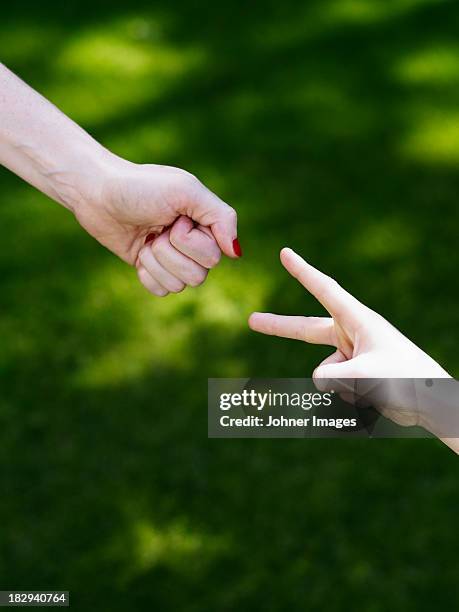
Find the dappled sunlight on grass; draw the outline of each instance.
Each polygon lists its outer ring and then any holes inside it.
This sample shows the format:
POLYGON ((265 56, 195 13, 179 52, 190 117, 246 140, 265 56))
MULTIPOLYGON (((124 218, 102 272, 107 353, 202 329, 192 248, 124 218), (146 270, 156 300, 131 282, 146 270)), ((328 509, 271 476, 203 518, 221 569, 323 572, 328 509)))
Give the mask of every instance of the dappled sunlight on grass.
MULTIPOLYGON (((354 269, 361 271, 357 276, 358 282, 351 291, 355 296, 403 329, 417 311, 416 288, 422 278, 422 272, 417 264, 416 254, 423 243, 424 235, 408 215, 392 215, 369 220, 365 223, 357 223, 352 233, 346 250, 350 255, 350 260, 354 269), (371 269, 371 276, 366 276, 371 269)), ((404 332, 409 334, 409 330, 405 327, 404 332)))
POLYGON ((279 265, 279 249, 287 244, 388 319, 457 375, 459 322, 456 245, 459 220, 459 122, 457 4, 431 0, 321 0, 244 4, 179 2, 159 5, 141 1, 133 7, 113 1, 109 8, 84 0, 74 3, 25 3, 4 6, 0 28, 0 52, 6 62, 115 152, 134 161, 182 166, 236 208, 244 257, 235 262, 224 258, 203 286, 160 300, 140 287, 135 272, 85 234, 68 212, 0 169, 0 280, 0 423, 1 487, 5 494, 0 507, 0 573, 6 588, 42 588, 69 588, 78 609, 116 612, 152 609, 196 612, 317 609, 340 611, 347 600, 363 610, 431 610, 433 595, 437 606, 450 607, 450 576, 434 569, 456 557, 454 518, 457 488, 452 456, 429 441, 347 442, 288 440, 207 440, 206 377, 305 376, 333 349, 256 334, 247 328, 247 316, 254 310, 321 316, 325 309, 279 265), (387 499, 396 521, 388 519, 387 499), (340 588, 329 588, 338 575, 340 588))
POLYGON ((77 121, 90 125, 101 123, 122 113, 132 112, 141 105, 159 99, 172 84, 201 65, 204 58, 203 50, 198 47, 177 48, 155 34, 155 20, 127 19, 75 32, 62 47, 54 62, 54 80, 47 87, 44 93, 77 121))
MULTIPOLYGON (((216 270, 202 287, 185 291, 181 294, 161 299, 151 295, 139 285, 134 270, 129 275, 124 266, 114 262, 95 271, 88 281, 85 303, 80 308, 79 321, 102 320, 110 311, 111 303, 122 308, 124 319, 118 322, 125 328, 121 337, 115 335, 101 351, 89 354, 73 376, 74 384, 83 388, 92 388, 114 386, 141 378, 150 372, 169 367, 178 372, 190 372, 196 367, 194 338, 205 329, 213 330, 225 335, 229 344, 236 336, 247 331, 247 315, 262 306, 264 297, 271 288, 267 274, 251 269, 243 276, 237 268, 238 264, 227 263, 222 269, 216 270)), ((235 371, 233 363, 229 369, 233 376, 235 371)), ((221 367, 225 370, 223 354, 221 367)))
MULTIPOLYGON (((4 364, 24 363, 34 355, 38 355, 42 347, 50 342, 52 322, 58 327, 65 324, 73 305, 74 290, 81 286, 81 280, 75 278, 73 265, 80 266, 84 259, 79 243, 75 245, 75 238, 81 237, 81 233, 71 214, 20 182, 14 189, 10 188, 0 210, 0 217, 3 230, 2 245, 0 252, 0 265, 2 272, 2 290, 0 297, 3 310, 0 326, 2 330, 2 351, 0 359, 4 364), (53 275, 48 274, 51 267, 54 271, 53 275), (59 279, 59 269, 63 273, 59 279)), ((54 354, 59 354, 59 348, 55 345, 54 354)))
POLYGON ((50 45, 58 40, 60 35, 59 29, 50 25, 41 25, 35 22, 27 22, 22 24, 18 23, 13 28, 10 24, 4 25, 0 24, 0 61, 6 64, 20 63, 47 51, 50 45))
POLYGON ((312 74, 303 82, 299 83, 296 89, 284 88, 281 80, 276 89, 276 96, 268 97, 266 91, 249 90, 236 92, 235 97, 229 97, 225 102, 225 110, 233 125, 239 128, 253 124, 264 113, 282 113, 294 112, 300 117, 309 114, 314 117, 314 125, 308 126, 308 130, 317 130, 324 137, 329 134, 335 137, 345 135, 354 135, 367 132, 375 117, 371 109, 361 103, 337 84, 319 75, 312 74))
POLYGON ((157 567, 166 567, 181 573, 190 571, 190 564, 193 564, 193 573, 204 569, 226 545, 225 540, 214 535, 211 536, 193 531, 193 528, 178 522, 165 526, 157 527, 146 519, 137 521, 133 524, 131 533, 132 551, 126 551, 131 560, 132 564, 126 568, 126 574, 124 579, 128 582, 140 574, 150 571, 157 567))
MULTIPOLYGON (((348 27, 368 27, 386 23, 409 14, 423 7, 436 4, 438 0, 323 0, 319 2, 302 3, 295 6, 294 15, 294 20, 287 23, 282 20, 277 21, 269 20, 258 27, 255 36, 258 44, 268 47, 274 45, 279 46, 311 41, 320 37, 329 35, 348 27)), ((286 4, 284 10, 288 12, 292 8, 286 4)), ((282 5, 279 5, 279 15, 282 15, 282 5)))
POLYGON ((363 135, 368 133, 373 127, 377 120, 374 110, 353 95, 343 89, 336 86, 328 80, 316 80, 312 79, 295 93, 291 91, 291 105, 297 112, 312 113, 315 119, 314 128, 324 136, 329 135, 335 138, 363 135))
MULTIPOLYGON (((75 75, 91 76, 95 75, 102 77, 107 75, 121 79, 127 77, 145 76, 148 72, 156 67, 153 58, 144 46, 115 34, 108 30, 105 34, 104 31, 88 32, 69 41, 68 45, 64 48, 56 62, 57 71, 63 73, 70 71, 75 75)), ((167 72, 170 67, 174 68, 174 61, 170 62, 170 57, 162 55, 157 64, 161 71, 165 70, 167 72)))
POLYGON ((420 240, 414 225, 407 220, 403 221, 399 218, 393 217, 391 218, 383 218, 369 224, 365 227, 359 226, 357 231, 353 238, 351 247, 356 256, 368 260, 382 261, 387 260, 400 259, 404 257, 412 257, 418 248, 420 240))
POLYGON ((394 73, 401 83, 431 86, 439 85, 449 87, 456 86, 459 81, 459 46, 455 45, 447 46, 436 45, 425 49, 418 50, 408 54, 400 60, 399 58, 394 68, 394 73))
POLYGON ((132 128, 126 129, 120 128, 119 132, 111 135, 106 139, 106 145, 112 150, 124 156, 132 161, 145 162, 152 160, 159 164, 161 160, 168 160, 173 159, 180 153, 183 143, 179 125, 170 119, 158 118, 152 116, 150 122, 132 128))
POLYGON ((410 126, 402 137, 400 145, 400 152, 405 158, 424 163, 442 165, 452 165, 456 166, 459 162, 459 107, 449 108, 442 108, 441 103, 436 106, 422 106, 409 110, 407 117, 410 126))
POLYGON ((349 23, 363 25, 371 24, 386 20, 394 19, 403 14, 424 5, 435 4, 436 0, 332 0, 324 5, 324 10, 331 21, 342 24, 349 23))
POLYGON ((148 34, 154 27, 156 22, 147 20, 134 22, 124 20, 120 23, 125 27, 119 28, 117 22, 110 23, 75 34, 67 43, 56 60, 55 67, 57 73, 65 73, 69 71, 75 76, 95 76, 99 78, 108 75, 116 79, 121 87, 123 78, 147 76, 153 80, 183 75, 184 71, 197 65, 202 59, 202 49, 179 49, 172 46, 168 42, 148 34), (145 28, 145 37, 141 34, 145 28))

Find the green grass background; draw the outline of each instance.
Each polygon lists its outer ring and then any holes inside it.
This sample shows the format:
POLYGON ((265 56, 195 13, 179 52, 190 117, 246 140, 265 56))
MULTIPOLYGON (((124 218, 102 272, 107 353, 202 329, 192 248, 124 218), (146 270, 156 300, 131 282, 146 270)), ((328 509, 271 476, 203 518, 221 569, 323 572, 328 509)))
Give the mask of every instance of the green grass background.
POLYGON ((206 387, 208 376, 307 376, 328 350, 252 334, 245 319, 253 309, 320 315, 322 309, 279 267, 278 250, 289 244, 394 323, 457 376, 459 372, 458 209, 459 177, 459 4, 424 0, 337 0, 224 2, 49 2, 2 5, 0 25, 0 58, 115 152, 137 162, 155 162, 186 167, 238 210, 243 260, 222 263, 203 287, 158 301, 137 284, 135 273, 86 235, 67 212, 4 170, 0 170, 0 589, 70 589, 73 609, 89 611, 185 610, 192 612, 247 610, 427 610, 458 605, 458 460, 434 440, 207 440, 206 387))

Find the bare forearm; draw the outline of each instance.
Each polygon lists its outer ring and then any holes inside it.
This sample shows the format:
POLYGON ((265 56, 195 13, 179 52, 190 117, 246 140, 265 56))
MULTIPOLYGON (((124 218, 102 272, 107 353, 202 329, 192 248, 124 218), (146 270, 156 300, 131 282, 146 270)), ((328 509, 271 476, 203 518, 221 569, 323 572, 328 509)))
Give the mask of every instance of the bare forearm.
POLYGON ((417 397, 417 408, 420 412, 422 425, 428 431, 437 437, 457 454, 459 454, 459 385, 458 380, 448 377, 443 379, 439 379, 430 382, 430 387, 419 383, 417 397))
POLYGON ((0 163, 46 194, 72 211, 86 195, 98 189, 97 177, 102 175, 109 153, 82 129, 43 97, 23 82, 0 63, 0 163))

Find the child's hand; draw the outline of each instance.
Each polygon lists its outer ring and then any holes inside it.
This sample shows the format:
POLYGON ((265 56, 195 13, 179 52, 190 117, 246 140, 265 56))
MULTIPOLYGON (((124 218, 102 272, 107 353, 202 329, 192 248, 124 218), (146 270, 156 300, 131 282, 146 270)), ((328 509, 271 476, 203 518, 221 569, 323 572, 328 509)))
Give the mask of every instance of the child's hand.
POLYGON ((210 269, 217 265, 221 256, 221 251, 210 230, 202 226, 196 226, 188 217, 182 216, 175 221, 173 225, 160 235, 147 242, 140 251, 136 265, 139 279, 145 288, 152 293, 160 297, 164 297, 170 293, 177 293, 181 291, 187 286, 196 287, 204 282, 210 269))
POLYGON ((315 368, 313 379, 330 378, 433 378, 450 377, 444 369, 381 316, 368 308, 347 292, 332 279, 314 268, 306 262, 291 249, 286 248, 281 251, 281 260, 284 266, 328 311, 331 317, 316 317, 286 316, 264 313, 253 313, 248 321, 251 329, 267 334, 296 339, 315 344, 323 344, 336 347, 336 351, 315 368))

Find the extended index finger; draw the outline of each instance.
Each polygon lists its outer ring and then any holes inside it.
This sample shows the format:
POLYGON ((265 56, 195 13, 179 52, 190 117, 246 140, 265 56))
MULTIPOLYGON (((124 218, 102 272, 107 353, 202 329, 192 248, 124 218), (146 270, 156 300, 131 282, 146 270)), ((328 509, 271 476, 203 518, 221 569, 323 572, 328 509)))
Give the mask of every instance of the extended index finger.
POLYGON ((289 273, 297 279, 326 309, 334 318, 346 316, 357 316, 362 313, 364 306, 355 298, 344 289, 333 279, 312 266, 291 249, 285 247, 281 252, 281 259, 282 263, 289 273))

